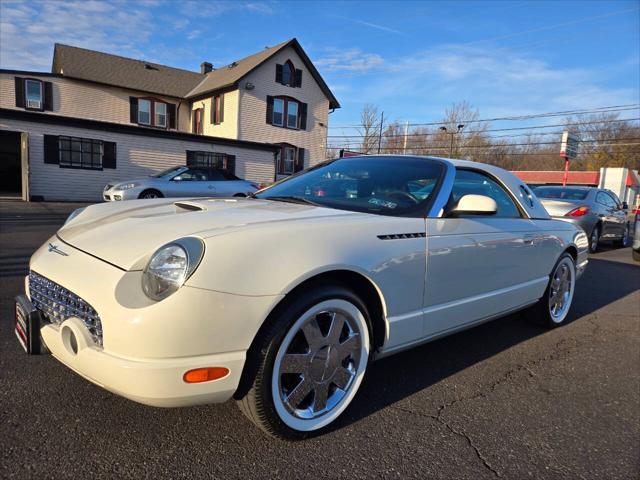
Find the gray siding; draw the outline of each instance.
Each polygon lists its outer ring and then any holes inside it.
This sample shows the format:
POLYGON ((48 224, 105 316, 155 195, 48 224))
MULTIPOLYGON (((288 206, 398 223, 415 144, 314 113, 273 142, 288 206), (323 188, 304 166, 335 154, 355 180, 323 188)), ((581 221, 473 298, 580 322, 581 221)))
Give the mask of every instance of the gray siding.
POLYGON ((209 151, 236 155, 236 176, 260 183, 273 181, 274 171, 273 152, 239 147, 217 146, 213 144, 108 132, 104 131, 15 120, 0 119, 0 130, 7 130, 25 132, 29 133, 29 167, 30 195, 40 195, 46 200, 63 200, 100 201, 103 188, 109 181, 120 181, 146 176, 172 166, 186 164, 186 150, 209 151), (62 168, 57 165, 45 164, 43 158, 44 138, 45 134, 75 136, 117 142, 117 168, 100 171, 62 168))

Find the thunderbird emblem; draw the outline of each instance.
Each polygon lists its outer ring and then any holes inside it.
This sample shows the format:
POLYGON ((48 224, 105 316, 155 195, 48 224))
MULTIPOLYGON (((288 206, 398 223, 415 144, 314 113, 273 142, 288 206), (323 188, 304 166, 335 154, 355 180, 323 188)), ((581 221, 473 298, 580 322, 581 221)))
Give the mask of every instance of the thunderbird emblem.
POLYGON ((68 256, 68 254, 58 248, 57 245, 50 243, 48 245, 48 250, 49 252, 53 252, 63 256, 68 256))

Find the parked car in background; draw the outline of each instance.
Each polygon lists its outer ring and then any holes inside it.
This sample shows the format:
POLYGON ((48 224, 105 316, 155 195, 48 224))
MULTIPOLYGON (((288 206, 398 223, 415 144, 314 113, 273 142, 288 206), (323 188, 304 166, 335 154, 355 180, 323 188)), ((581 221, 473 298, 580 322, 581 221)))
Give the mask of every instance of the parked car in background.
POLYGON ((176 166, 148 177, 119 182, 112 182, 106 185, 103 192, 103 198, 107 201, 117 201, 135 199, 146 199, 168 197, 245 197, 258 190, 258 185, 252 182, 241 179, 226 170, 201 168, 194 168, 183 166, 176 166))
POLYGON ((632 255, 634 260, 640 262, 640 208, 637 208, 635 214, 634 229, 634 233, 632 249, 632 255))
POLYGON ((369 156, 330 160, 283 180, 249 198, 172 200, 104 203, 79 210, 31 257, 26 295, 18 296, 16 332, 27 352, 42 339, 55 358, 95 384, 133 400, 153 406, 174 407, 235 400, 250 420, 270 435, 300 439, 333 423, 353 400, 371 361, 520 310, 550 329, 567 323, 577 280, 588 264, 588 241, 584 231, 573 224, 553 220, 531 191, 514 175, 493 165, 425 157, 369 156))
POLYGON ((631 225, 627 218, 627 205, 621 202, 615 194, 608 190, 590 187, 570 186, 540 186, 532 189, 552 217, 561 220, 575 224, 583 228, 589 237, 589 248, 592 253, 596 251, 601 241, 609 240, 614 242, 615 246, 623 247, 628 245, 631 225))

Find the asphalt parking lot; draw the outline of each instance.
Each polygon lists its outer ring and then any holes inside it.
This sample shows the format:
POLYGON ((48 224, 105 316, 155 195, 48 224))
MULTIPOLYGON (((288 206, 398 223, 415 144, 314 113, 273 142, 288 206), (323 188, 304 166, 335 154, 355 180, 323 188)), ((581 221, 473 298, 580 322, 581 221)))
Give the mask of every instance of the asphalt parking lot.
POLYGON ((357 398, 330 433, 296 444, 268 438, 251 425, 233 403, 181 409, 157 409, 136 404, 92 385, 49 356, 25 356, 13 333, 13 296, 22 292, 30 254, 55 231, 75 204, 1 202, 0 207, 0 478, 301 478, 312 477, 347 478, 581 478, 588 479, 639 478, 640 461, 640 266, 632 262, 630 249, 607 249, 592 256, 587 272, 579 282, 569 325, 551 332, 527 323, 518 313, 372 364, 357 398))

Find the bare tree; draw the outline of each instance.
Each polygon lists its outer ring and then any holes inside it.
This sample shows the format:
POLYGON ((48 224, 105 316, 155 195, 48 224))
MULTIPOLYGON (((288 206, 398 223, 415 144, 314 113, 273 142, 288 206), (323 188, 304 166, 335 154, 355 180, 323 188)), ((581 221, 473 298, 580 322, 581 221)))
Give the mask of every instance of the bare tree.
POLYGON ((378 113, 378 107, 372 104, 364 104, 360 117, 361 119, 358 131, 362 139, 361 152, 365 154, 374 153, 377 151, 378 141, 379 137, 380 121, 378 113))

